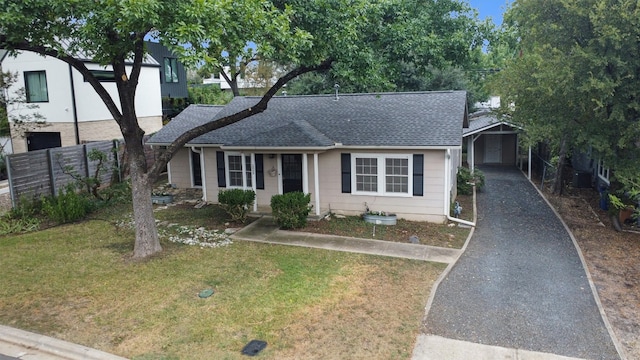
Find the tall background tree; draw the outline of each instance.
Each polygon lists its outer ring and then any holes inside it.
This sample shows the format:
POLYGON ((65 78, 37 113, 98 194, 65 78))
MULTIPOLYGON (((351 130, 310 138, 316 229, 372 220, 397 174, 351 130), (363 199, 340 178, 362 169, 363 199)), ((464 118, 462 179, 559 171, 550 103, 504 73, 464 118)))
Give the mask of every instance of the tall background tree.
POLYGON ((637 40, 640 36, 640 4, 635 0, 516 0, 505 15, 506 31, 511 32, 518 41, 518 55, 511 60, 497 78, 494 89, 502 96, 503 111, 515 123, 524 127, 530 142, 547 142, 558 157, 558 171, 553 189, 558 194, 562 188, 562 173, 566 158, 574 151, 585 151, 591 149, 614 170, 618 180, 638 183, 639 169, 635 164, 638 158, 638 141, 640 134, 640 89, 637 85, 640 68, 640 47, 637 40))

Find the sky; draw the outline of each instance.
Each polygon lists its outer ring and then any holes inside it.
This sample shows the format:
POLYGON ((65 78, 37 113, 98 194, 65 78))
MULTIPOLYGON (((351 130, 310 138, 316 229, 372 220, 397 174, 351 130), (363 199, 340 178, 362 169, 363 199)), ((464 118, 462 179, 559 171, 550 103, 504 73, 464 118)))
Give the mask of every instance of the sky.
POLYGON ((502 16, 507 6, 507 3, 513 2, 513 0, 468 0, 469 4, 474 8, 478 10, 480 19, 484 20, 484 18, 491 17, 495 24, 499 26, 502 22, 502 16))

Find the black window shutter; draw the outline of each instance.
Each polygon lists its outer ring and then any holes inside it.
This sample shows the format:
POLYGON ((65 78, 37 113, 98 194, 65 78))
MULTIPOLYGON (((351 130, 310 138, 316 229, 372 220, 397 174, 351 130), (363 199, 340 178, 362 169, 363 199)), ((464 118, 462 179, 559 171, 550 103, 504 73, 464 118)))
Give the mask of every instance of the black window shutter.
POLYGON ((216 152, 217 165, 218 187, 226 187, 225 165, 224 156, 224 152, 220 151, 216 152))
POLYGON ((420 154, 413 154, 413 196, 423 196, 424 176, 424 155, 420 154))
POLYGON ((256 189, 264 189, 264 173, 263 158, 263 154, 255 154, 256 180, 256 189))
POLYGON ((347 153, 341 153, 341 175, 342 189, 342 193, 351 193, 351 154, 347 153))

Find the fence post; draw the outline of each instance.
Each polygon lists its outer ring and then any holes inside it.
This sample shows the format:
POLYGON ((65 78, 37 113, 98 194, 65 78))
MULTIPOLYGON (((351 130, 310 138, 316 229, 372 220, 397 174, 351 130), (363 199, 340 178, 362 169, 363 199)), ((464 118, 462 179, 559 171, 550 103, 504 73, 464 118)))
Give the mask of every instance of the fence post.
POLYGON ((12 177, 13 175, 11 169, 11 162, 10 157, 11 156, 7 155, 5 157, 5 161, 7 172, 10 195, 12 204, 12 208, 15 208, 17 203, 16 195, 13 186, 13 181, 12 177))
POLYGON ((118 181, 122 183, 122 170, 120 164, 121 160, 120 162, 119 145, 119 141, 115 138, 112 142, 114 158, 114 166, 117 170, 118 176, 118 181))
POLYGON ((51 195, 55 197, 56 195, 57 197, 57 192, 55 179, 54 170, 53 157, 50 149, 47 149, 46 152, 47 157, 49 161, 48 162, 48 168, 49 176, 51 191, 51 195))
POLYGON ((89 178, 90 174, 89 167, 89 162, 87 149, 87 145, 83 143, 82 147, 82 151, 84 160, 85 172, 85 177, 88 178, 89 178))

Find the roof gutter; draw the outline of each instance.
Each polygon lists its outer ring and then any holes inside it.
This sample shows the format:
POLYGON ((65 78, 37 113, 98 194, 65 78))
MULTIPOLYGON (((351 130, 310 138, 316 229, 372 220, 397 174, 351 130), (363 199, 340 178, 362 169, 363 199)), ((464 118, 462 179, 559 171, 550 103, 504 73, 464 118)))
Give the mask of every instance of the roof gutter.
POLYGON ((451 201, 450 197, 451 181, 450 177, 451 169, 451 150, 447 149, 445 156, 445 208, 444 210, 446 218, 450 221, 458 223, 469 226, 475 227, 476 226, 475 222, 472 222, 450 216, 450 207, 451 201))

